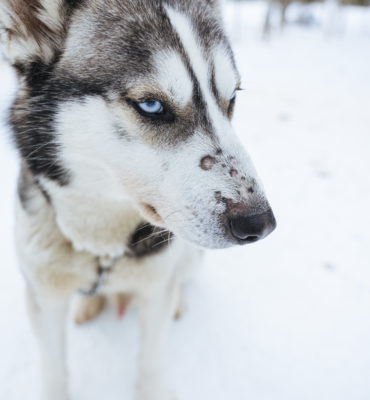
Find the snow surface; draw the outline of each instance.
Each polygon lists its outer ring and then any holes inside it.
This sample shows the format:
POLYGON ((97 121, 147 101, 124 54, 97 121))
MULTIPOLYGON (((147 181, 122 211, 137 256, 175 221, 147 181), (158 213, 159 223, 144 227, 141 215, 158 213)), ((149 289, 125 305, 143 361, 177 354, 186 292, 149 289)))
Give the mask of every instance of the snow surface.
MULTIPOLYGON (((240 93, 235 118, 235 127, 253 158, 266 188, 278 222, 278 229, 266 240, 248 247, 209 252, 204 265, 188 289, 187 311, 183 319, 172 325, 166 354, 166 374, 170 385, 176 389, 180 400, 247 400, 370 400, 370 275, 369 238, 370 170, 370 10, 350 7, 341 10, 341 28, 331 35, 324 33, 325 5, 306 8, 296 6, 289 11, 287 19, 294 20, 300 11, 311 12, 317 23, 304 27, 292 24, 282 33, 275 32, 269 41, 260 41, 265 5, 261 2, 226 6, 225 14, 246 90, 240 93)), ((13 240, 13 202, 17 169, 16 155, 9 144, 7 129, 3 124, 0 128, 0 179, 1 183, 0 234, 1 263, 0 288, 0 400, 38 400, 39 378, 36 344, 27 320, 23 295, 24 283, 16 265, 13 240)), ((75 327, 71 321, 68 327, 72 400, 113 400, 133 398, 138 344, 137 315, 131 310, 122 321, 117 320, 112 307, 90 325, 75 327)), ((0 111, 3 117, 14 93, 15 79, 7 66, 0 61, 0 111)))

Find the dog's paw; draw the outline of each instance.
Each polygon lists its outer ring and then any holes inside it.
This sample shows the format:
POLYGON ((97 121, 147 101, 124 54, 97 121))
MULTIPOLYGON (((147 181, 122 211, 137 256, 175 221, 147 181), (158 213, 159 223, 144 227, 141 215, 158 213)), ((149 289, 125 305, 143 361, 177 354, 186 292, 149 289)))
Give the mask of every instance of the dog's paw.
POLYGON ((131 301, 131 296, 127 294, 120 293, 116 295, 117 312, 118 318, 122 319, 121 318, 124 316, 131 301))
POLYGON ((174 319, 177 320, 181 319, 185 311, 185 304, 182 294, 181 297, 180 296, 179 301, 176 309, 174 315, 174 319))
POLYGON ((105 307, 106 303, 106 298, 103 296, 96 296, 94 297, 83 297, 78 305, 74 319, 77 324, 82 324, 88 322, 96 317, 102 312, 105 307))
POLYGON ((174 317, 175 320, 179 320, 183 315, 185 311, 185 299, 184 290, 182 286, 179 286, 178 297, 177 306, 175 310, 174 317))

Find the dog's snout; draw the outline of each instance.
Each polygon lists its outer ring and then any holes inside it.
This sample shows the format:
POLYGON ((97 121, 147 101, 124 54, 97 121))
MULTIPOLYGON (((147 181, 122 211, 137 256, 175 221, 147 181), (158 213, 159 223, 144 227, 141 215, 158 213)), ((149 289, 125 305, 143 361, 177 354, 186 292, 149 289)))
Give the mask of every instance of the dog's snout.
POLYGON ((237 239, 240 244, 245 244, 255 242, 266 237, 268 235, 276 228, 276 222, 275 218, 271 209, 260 214, 248 215, 241 215, 229 217, 229 225, 232 236, 237 239))

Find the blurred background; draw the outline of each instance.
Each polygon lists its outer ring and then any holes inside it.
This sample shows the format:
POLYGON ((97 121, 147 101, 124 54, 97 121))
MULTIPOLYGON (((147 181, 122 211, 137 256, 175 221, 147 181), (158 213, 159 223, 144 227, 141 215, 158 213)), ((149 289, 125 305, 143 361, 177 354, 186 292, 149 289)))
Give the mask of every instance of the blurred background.
MULTIPOLYGON (((187 290, 187 310, 183 318, 171 326, 166 359, 166 373, 180 400, 329 400, 370 400, 370 394, 370 143, 370 0, 327 0, 318 2, 281 0, 259 1, 227 1, 224 6, 225 23, 235 51, 245 90, 239 94, 235 116, 235 128, 253 159, 263 181, 278 222, 278 229, 265 240, 247 247, 209 252, 202 268, 187 290)), ((5 63, 0 60, 0 178, 1 184, 0 231, 1 266, 0 286, 0 400, 38 400, 39 381, 36 345, 28 323, 23 298, 24 283, 16 265, 13 238, 13 206, 18 165, 4 120, 16 86, 14 76, 5 63)), ((112 307, 92 323, 80 328, 69 323, 69 364, 72 380, 72 400, 112 400, 133 398, 138 329, 135 312, 129 311, 123 320, 118 320, 112 307)))

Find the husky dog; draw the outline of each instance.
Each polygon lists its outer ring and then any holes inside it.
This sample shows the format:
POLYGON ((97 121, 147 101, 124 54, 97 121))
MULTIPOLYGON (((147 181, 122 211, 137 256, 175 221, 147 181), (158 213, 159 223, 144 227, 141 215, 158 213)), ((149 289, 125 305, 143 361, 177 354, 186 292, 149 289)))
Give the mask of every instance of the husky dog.
POLYGON ((39 342, 43 382, 42 400, 67 400, 68 394, 65 355, 65 316, 70 297, 78 291, 87 296, 78 310, 77 321, 82 322, 99 313, 105 296, 118 293, 123 303, 130 297, 137 304, 141 323, 141 343, 137 400, 167 400, 172 398, 161 379, 161 355, 166 328, 173 315, 181 313, 181 289, 190 271, 199 260, 202 248, 222 248, 254 242, 265 237, 275 228, 275 220, 251 161, 233 131, 231 121, 240 79, 229 43, 223 31, 218 0, 2 0, 0 7, 0 39, 5 55, 18 74, 19 88, 10 115, 10 124, 21 161, 16 212, 16 244, 21 268, 27 284, 30 315, 39 342))

